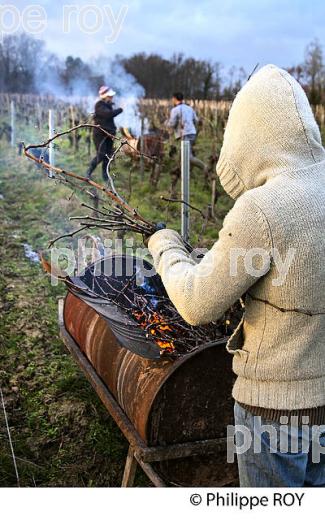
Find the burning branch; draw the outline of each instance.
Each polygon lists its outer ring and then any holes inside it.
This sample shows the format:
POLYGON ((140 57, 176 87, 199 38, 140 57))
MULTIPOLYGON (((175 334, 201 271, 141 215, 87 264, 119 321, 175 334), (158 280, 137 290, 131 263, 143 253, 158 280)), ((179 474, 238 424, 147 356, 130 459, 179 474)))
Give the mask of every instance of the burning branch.
MULTIPOLYGON (((205 343, 223 338, 237 325, 241 315, 241 309, 236 305, 217 322, 195 327, 190 325, 184 321, 166 294, 157 287, 151 278, 145 278, 140 286, 137 280, 137 268, 130 276, 116 277, 113 273, 110 277, 102 273, 95 275, 95 268, 90 267, 88 274, 79 278, 83 282, 80 287, 76 278, 74 282, 68 278, 64 279, 70 290, 81 299, 89 303, 89 296, 92 301, 99 299, 101 303, 99 313, 109 319, 110 315, 110 304, 114 304, 143 330, 147 339, 155 342, 160 349, 161 355, 166 355, 173 358, 192 352, 205 343)), ((121 316, 121 329, 129 326, 121 316)))

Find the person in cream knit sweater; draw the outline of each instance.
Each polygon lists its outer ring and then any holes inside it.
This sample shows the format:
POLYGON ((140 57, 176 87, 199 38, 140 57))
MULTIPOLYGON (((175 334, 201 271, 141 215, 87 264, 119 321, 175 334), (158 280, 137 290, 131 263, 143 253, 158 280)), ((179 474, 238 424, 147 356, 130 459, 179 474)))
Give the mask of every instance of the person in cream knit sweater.
POLYGON ((245 312, 242 322, 229 340, 227 349, 233 356, 233 369, 237 377, 234 387, 236 437, 240 482, 243 486, 325 486, 325 426, 325 381, 325 154, 319 130, 303 89, 289 73, 273 65, 267 65, 251 77, 238 94, 231 108, 217 170, 223 188, 236 202, 226 217, 219 239, 199 263, 187 251, 179 234, 169 229, 160 230, 150 237, 148 247, 170 298, 183 318, 193 326, 217 320, 239 297, 245 300, 245 312), (282 450, 278 439, 274 444, 271 432, 280 434, 282 425, 289 422, 289 448, 282 450), (252 445, 244 451, 245 436, 257 437, 259 449, 252 445), (305 437, 318 430, 317 440, 304 442, 305 437), (289 449, 294 439, 298 439, 298 454, 289 449), (318 460, 312 448, 318 444, 318 460))

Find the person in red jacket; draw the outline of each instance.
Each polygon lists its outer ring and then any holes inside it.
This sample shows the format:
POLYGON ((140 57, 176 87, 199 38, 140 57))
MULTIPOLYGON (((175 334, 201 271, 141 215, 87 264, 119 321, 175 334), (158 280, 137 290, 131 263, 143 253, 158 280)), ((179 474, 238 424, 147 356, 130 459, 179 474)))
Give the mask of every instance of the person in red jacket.
MULTIPOLYGON (((114 120, 123 110, 122 108, 114 108, 113 98, 116 93, 114 90, 106 86, 102 86, 99 90, 99 99, 95 105, 94 123, 101 126, 106 131, 113 136, 116 134, 116 126, 114 120)), ((93 128, 93 139, 96 149, 96 155, 92 160, 87 171, 86 177, 90 179, 91 176, 98 164, 102 163, 102 174, 104 181, 108 181, 107 170, 107 165, 113 151, 113 138, 108 136, 104 132, 97 128, 93 128)))

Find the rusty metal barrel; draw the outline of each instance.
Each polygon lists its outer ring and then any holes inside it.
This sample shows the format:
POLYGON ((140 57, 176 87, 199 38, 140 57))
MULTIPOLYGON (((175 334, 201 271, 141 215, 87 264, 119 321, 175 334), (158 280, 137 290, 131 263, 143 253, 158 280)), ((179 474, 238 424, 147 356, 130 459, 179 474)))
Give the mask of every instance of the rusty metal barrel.
MULTIPOLYGON (((227 426, 233 423, 233 402, 231 396, 231 390, 234 378, 231 367, 231 357, 225 349, 225 341, 215 344, 205 344, 197 350, 175 361, 165 359, 155 360, 144 358, 120 346, 106 321, 84 302, 68 292, 64 306, 64 319, 65 327, 106 385, 148 446, 167 446, 173 444, 225 437, 227 426)), ((154 463, 156 472, 166 481, 177 486, 220 486, 233 484, 236 480, 236 469, 234 464, 227 464, 225 452, 211 455, 195 456, 178 459, 162 461, 154 463)))

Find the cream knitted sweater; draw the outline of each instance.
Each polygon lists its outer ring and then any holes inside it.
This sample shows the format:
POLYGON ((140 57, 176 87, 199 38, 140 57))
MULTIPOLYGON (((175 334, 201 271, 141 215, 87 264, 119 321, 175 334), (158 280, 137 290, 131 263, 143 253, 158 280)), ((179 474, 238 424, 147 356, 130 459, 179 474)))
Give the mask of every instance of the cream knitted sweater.
POLYGON ((237 96, 231 109, 217 170, 221 183, 230 196, 237 200, 225 219, 218 241, 199 263, 190 257, 177 233, 170 230, 159 231, 150 238, 149 249, 171 300, 185 320, 194 325, 216 320, 240 297, 246 293, 245 315, 243 321, 228 342, 228 349, 233 355, 233 370, 238 375, 233 391, 234 399, 249 405, 282 410, 291 410, 321 406, 325 404, 325 195, 325 155, 319 131, 307 99, 301 87, 287 72, 272 65, 264 67, 249 80, 237 96))

